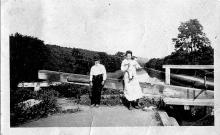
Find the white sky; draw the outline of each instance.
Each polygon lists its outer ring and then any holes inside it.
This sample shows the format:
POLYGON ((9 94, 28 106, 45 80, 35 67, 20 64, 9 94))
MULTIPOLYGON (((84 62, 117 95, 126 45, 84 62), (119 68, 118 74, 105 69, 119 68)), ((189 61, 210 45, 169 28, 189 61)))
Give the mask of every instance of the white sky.
POLYGON ((214 47, 216 45, 219 33, 220 19, 219 1, 211 0, 10 0, 10 2, 3 2, 3 4, 8 4, 8 15, 7 20, 9 24, 10 33, 18 32, 27 35, 38 37, 46 43, 69 47, 75 47, 99 51, 104 51, 111 54, 121 51, 132 50, 136 56, 146 57, 144 58, 162 57, 170 54, 174 48, 171 39, 177 36, 178 31, 177 29, 181 22, 187 21, 196 17, 204 27, 204 31, 214 47))

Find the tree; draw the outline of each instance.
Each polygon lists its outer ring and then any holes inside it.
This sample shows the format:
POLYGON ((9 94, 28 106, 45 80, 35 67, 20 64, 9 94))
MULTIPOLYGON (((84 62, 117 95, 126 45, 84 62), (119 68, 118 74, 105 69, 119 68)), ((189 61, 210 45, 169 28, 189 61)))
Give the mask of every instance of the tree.
POLYGON ((197 57, 199 57, 204 56, 203 51, 205 51, 207 49, 212 49, 210 40, 206 37, 206 35, 203 31, 203 27, 199 22, 197 19, 190 19, 190 20, 186 22, 182 22, 178 29, 179 31, 177 38, 173 38, 172 40, 175 46, 175 49, 176 53, 180 54, 184 54, 185 57, 186 55, 186 59, 185 59, 188 63, 189 64, 199 64, 201 61, 201 59, 197 57))
POLYGON ((115 55, 116 56, 118 56, 122 61, 125 57, 125 53, 123 52, 118 51, 115 55))
POLYGON ((37 38, 36 38, 29 36, 24 36, 18 33, 17 33, 13 35, 10 35, 10 79, 10 85, 11 89, 15 89, 17 88, 17 84, 22 81, 33 81, 38 79, 38 70, 43 68, 44 62, 48 60, 47 56, 49 52, 47 48, 44 44, 45 43, 37 38))
MULTIPOLYGON (((175 65, 199 65, 197 64, 204 65, 213 65, 214 63, 214 50, 211 45, 211 43, 204 32, 203 31, 203 27, 199 22, 197 19, 192 19, 186 22, 182 22, 180 26, 178 27, 179 33, 177 36, 177 38, 173 38, 172 40, 175 46, 175 51, 173 52, 169 55, 163 58, 159 59, 154 58, 148 61, 145 66, 149 68, 160 69, 161 69, 162 65, 168 64, 175 65)), ((182 73, 189 74, 189 71, 184 70, 182 73)), ((193 75, 196 72, 193 70, 191 70, 193 75)))
POLYGON ((190 20, 186 22, 182 22, 178 29, 179 31, 179 33, 177 37, 172 39, 174 44, 175 44, 175 50, 178 51, 186 51, 188 53, 195 51, 197 51, 201 48, 206 46, 210 46, 210 42, 206 35, 203 31, 203 27, 199 22, 197 19, 190 19, 190 20))

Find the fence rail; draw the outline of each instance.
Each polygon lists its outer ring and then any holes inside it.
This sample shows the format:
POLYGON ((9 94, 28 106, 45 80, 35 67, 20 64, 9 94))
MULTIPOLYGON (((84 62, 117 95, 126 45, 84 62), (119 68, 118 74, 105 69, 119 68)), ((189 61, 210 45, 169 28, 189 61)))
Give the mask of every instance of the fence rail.
MULTIPOLYGON (((163 65, 163 68, 165 68, 165 83, 169 85, 170 85, 170 70, 173 69, 214 69, 214 65, 163 65)), ((204 85, 206 85, 206 75, 204 78, 204 85)))

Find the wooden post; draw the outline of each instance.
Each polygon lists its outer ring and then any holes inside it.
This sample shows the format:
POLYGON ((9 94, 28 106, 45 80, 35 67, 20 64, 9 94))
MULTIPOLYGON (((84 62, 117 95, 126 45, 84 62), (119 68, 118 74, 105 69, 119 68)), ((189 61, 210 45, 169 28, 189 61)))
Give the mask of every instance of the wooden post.
POLYGON ((207 78, 206 80, 206 74, 204 77, 204 84, 206 90, 207 88, 206 82, 207 78))
POLYGON ((190 110, 190 106, 188 105, 184 105, 184 110, 190 110))
POLYGON ((165 83, 169 85, 170 85, 170 69, 171 68, 167 67, 165 69, 165 83))
POLYGON ((193 99, 195 99, 195 90, 193 90, 193 99))
POLYGON ((34 84, 34 91, 39 91, 40 89, 40 84, 41 83, 37 82, 35 83, 34 84))
POLYGON ((189 89, 187 89, 187 99, 189 99, 190 98, 189 89))

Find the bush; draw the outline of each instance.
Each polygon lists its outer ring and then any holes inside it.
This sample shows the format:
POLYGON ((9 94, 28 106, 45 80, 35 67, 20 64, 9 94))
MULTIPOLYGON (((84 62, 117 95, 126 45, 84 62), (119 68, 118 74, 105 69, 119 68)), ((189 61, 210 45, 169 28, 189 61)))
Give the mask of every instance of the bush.
POLYGON ((112 95, 119 94, 123 94, 123 91, 121 91, 117 89, 103 88, 102 93, 102 95, 112 95))
POLYGON ((42 100, 42 103, 40 107, 42 108, 40 108, 41 110, 41 114, 45 114, 46 115, 52 113, 54 113, 57 109, 57 107, 56 100, 59 95, 60 94, 56 91, 52 89, 47 89, 49 90, 40 90, 37 96, 37 99, 42 100))
POLYGON ((54 113, 58 110, 56 102, 56 98, 57 98, 59 94, 57 91, 50 89, 45 90, 41 90, 37 92, 31 91, 32 90, 25 88, 23 88, 18 90, 12 96, 11 94, 12 98, 14 95, 14 100, 12 99, 10 99, 14 101, 14 104, 11 104, 11 110, 10 114, 11 118, 11 126, 16 126, 21 124, 29 120, 39 118, 44 117, 50 114, 54 113), (18 106, 18 103, 28 100, 29 99, 33 99, 40 100, 42 101, 38 104, 31 107, 32 108, 23 109, 23 106, 18 106), (20 96, 23 98, 19 99, 19 97, 20 96))
POLYGON ((68 97, 66 98, 73 97, 78 98, 83 94, 88 94, 89 92, 88 88, 86 86, 82 86, 73 84, 66 83, 62 83, 62 84, 54 86, 50 86, 50 87, 44 89, 51 89, 57 91, 59 93, 60 97, 68 97))
POLYGON ((32 98, 35 98, 36 94, 37 93, 30 88, 19 88, 16 90, 11 91, 10 96, 10 104, 13 106, 18 103, 25 101, 32 98))

